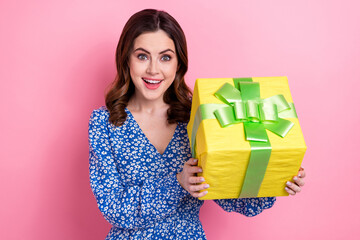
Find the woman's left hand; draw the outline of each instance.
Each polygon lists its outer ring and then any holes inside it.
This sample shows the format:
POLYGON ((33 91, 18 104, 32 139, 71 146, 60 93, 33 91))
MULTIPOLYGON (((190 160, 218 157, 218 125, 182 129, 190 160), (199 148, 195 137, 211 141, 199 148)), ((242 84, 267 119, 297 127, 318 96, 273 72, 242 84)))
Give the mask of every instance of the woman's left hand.
POLYGON ((299 170, 298 175, 293 177, 293 182, 288 181, 286 184, 285 190, 291 195, 295 195, 301 191, 301 187, 303 187, 305 183, 303 179, 305 178, 306 174, 304 168, 301 167, 299 170))

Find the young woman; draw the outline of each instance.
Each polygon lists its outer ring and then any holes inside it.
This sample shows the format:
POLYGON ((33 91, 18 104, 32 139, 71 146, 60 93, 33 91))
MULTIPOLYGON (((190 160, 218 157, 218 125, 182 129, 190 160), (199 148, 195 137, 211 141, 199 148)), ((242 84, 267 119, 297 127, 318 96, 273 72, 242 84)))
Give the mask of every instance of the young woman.
MULTIPOLYGON (((100 210, 104 216, 113 226, 106 239, 206 239, 199 218, 199 210, 204 201, 198 199, 207 193, 198 191, 210 188, 202 177, 197 177, 196 173, 203 171, 197 165, 197 160, 192 158, 186 129, 191 107, 191 92, 186 85, 184 79, 188 64, 186 40, 183 31, 175 19, 165 12, 148 9, 134 14, 125 25, 116 50, 117 77, 106 96, 106 106, 93 111, 89 124, 90 164, 90 182, 100 210)), ((214 200, 226 211, 235 211, 248 216, 255 216, 274 204, 276 198, 251 198, 214 200)), ((286 189, 292 195, 296 194, 304 184, 305 172, 301 169, 293 182, 288 182, 286 189)))

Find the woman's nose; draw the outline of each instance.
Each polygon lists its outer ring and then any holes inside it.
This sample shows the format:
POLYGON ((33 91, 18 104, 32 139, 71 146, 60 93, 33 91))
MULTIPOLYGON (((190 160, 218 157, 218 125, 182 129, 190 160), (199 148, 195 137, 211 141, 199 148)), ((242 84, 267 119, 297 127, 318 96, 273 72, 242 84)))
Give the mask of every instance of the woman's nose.
POLYGON ((147 70, 148 75, 149 74, 153 74, 151 75, 157 74, 159 70, 158 71, 158 67, 159 67, 157 62, 155 61, 157 60, 150 60, 149 63, 147 70))

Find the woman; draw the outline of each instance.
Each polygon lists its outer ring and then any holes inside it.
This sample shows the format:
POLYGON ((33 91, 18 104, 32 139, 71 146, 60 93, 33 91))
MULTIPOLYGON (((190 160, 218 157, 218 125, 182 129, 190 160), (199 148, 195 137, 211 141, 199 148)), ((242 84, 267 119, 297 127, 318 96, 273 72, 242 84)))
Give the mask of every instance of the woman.
MULTIPOLYGON (((106 106, 93 111, 89 124, 90 162, 90 177, 91 187, 97 200, 98 206, 104 216, 113 226, 106 239, 206 239, 199 218, 199 210, 203 202, 197 198, 204 196, 207 192, 202 190, 209 188, 202 177, 197 177, 196 173, 201 172, 201 168, 197 166, 197 160, 192 158, 186 129, 191 105, 191 93, 184 80, 188 62, 185 36, 181 28, 174 18, 165 12, 148 9, 134 14, 127 22, 122 32, 116 52, 117 77, 106 96, 106 106)), ((254 216, 273 205, 275 198, 259 198, 214 200, 226 211, 235 211, 248 216, 254 216)), ((304 183, 305 172, 301 170, 294 183, 288 183, 287 191, 294 195, 304 183)))

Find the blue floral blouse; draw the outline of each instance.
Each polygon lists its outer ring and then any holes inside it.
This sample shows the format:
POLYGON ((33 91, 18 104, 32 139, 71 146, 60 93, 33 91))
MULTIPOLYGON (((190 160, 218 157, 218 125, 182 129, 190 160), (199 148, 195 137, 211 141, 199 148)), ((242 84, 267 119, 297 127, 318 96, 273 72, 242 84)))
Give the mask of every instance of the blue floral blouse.
MULTIPOLYGON (((181 187, 175 175, 182 170, 183 165, 191 156, 187 132, 185 123, 178 123, 173 136, 164 153, 160 154, 150 142, 142 131, 129 110, 125 109, 127 116, 126 120, 122 126, 117 127, 109 122, 109 113, 105 106, 93 111, 89 123, 89 146, 90 150, 89 163, 91 188, 97 201, 100 210, 107 221, 113 226, 105 239, 206 239, 202 226, 199 220, 199 211, 203 201, 193 197, 181 187)), ((250 198, 246 199, 232 199, 214 200, 227 212, 235 211, 248 216, 255 216, 274 204, 276 198, 250 198)))

